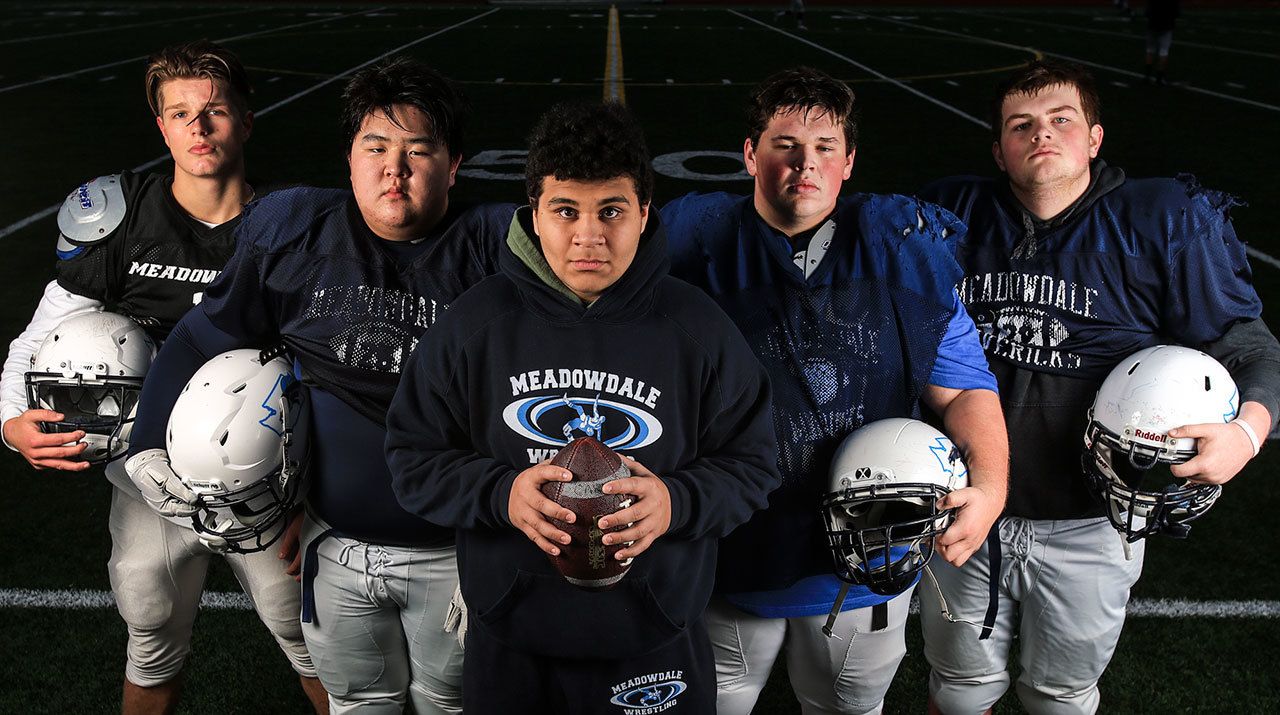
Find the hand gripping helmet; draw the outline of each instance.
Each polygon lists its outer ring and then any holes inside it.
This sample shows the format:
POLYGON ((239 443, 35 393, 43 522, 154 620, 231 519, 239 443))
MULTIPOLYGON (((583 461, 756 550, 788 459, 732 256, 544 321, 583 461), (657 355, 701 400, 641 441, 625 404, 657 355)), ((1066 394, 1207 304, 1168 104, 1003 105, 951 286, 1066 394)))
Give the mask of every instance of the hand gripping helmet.
POLYGON ((192 376, 174 404, 168 423, 166 443, 172 470, 199 497, 198 510, 192 518, 195 531, 214 547, 247 554, 267 548, 284 532, 289 512, 304 494, 309 416, 307 394, 293 376, 289 362, 278 357, 263 363, 257 350, 238 349, 213 357, 192 376))
POLYGON ((28 408, 53 410, 64 414, 63 421, 39 423, 45 433, 64 433, 83 429, 88 446, 80 457, 91 463, 105 462, 126 452, 143 380, 156 352, 155 345, 143 328, 124 316, 106 312, 93 312, 67 318, 49 333, 31 358, 31 369, 25 374, 28 408))
POLYGON ((1194 438, 1173 439, 1166 434, 1170 429, 1193 424, 1230 422, 1238 412, 1238 389, 1226 369, 1212 357, 1192 349, 1175 346, 1155 346, 1135 352, 1116 366, 1104 381, 1088 414, 1088 424, 1084 437, 1083 470, 1090 489, 1105 502, 1109 521, 1131 543, 1151 534, 1163 533, 1182 538, 1189 532, 1189 522, 1204 514, 1219 496, 1221 486, 1189 483, 1169 475, 1167 466, 1185 462, 1198 454, 1194 438))
POLYGON ((910 588, 933 554, 932 538, 942 534, 951 523, 952 511, 939 509, 937 502, 951 491, 968 486, 967 468, 958 449, 945 435, 927 424, 913 419, 895 418, 868 423, 848 436, 837 450, 830 469, 829 490, 822 500, 821 509, 837 575, 845 582, 865 586, 878 595, 896 595, 910 588))

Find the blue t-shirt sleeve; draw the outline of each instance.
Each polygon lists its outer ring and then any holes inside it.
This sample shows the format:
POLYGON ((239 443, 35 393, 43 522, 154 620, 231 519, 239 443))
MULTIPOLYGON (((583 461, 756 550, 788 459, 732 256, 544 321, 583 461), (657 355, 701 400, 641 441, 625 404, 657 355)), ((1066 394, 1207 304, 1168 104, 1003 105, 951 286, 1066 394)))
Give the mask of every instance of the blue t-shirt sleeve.
POLYGON ((997 384, 984 355, 975 326, 958 295, 953 293, 953 310, 946 332, 939 347, 938 354, 930 376, 929 383, 940 387, 965 390, 970 389, 985 389, 997 391, 997 384))

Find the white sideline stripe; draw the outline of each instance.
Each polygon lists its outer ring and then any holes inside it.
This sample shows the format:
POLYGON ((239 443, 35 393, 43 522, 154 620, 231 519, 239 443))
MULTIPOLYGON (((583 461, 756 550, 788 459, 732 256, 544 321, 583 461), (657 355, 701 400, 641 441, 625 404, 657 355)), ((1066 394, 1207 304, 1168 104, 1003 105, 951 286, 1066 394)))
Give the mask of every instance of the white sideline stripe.
MULTIPOLYGON (((498 11, 500 8, 493 9, 437 31, 395 48, 359 65, 355 66, 256 112, 254 116, 259 118, 269 113, 388 56, 451 30, 498 11)), ((57 212, 62 202, 43 209, 0 230, 1 239, 45 217, 57 212)), ((159 164, 170 158, 170 154, 166 153, 133 168, 132 171, 137 172, 143 171, 159 164)))
MULTIPOLYGON (((1205 601, 1182 599, 1142 599, 1131 601, 1128 607, 1128 616, 1138 618, 1180 618, 1189 617, 1227 619, 1280 619, 1280 601, 1254 600, 1224 601, 1205 601)), ((115 598, 109 590, 91 590, 0 589, 0 608, 21 608, 77 610, 109 609, 115 607, 115 598)), ((213 610, 249 611, 253 608, 244 593, 205 591, 201 598, 201 608, 213 610)), ((911 614, 919 614, 918 600, 913 599, 910 609, 911 614)))
POLYGON ((98 28, 61 33, 0 40, 0 45, 28 42, 39 40, 60 38, 135 28, 166 23, 172 24, 185 23, 195 20, 251 12, 262 8, 251 8, 187 17, 177 17, 124 25, 98 28))
MULTIPOLYGON (((93 66, 22 83, 0 87, 0 93, 37 85, 61 79, 68 78, 102 69, 108 68, 146 59, 148 55, 141 55, 131 58, 93 66)), ((257 36, 340 19, 353 16, 371 13, 387 8, 382 7, 335 17, 329 17, 292 24, 213 40, 216 43, 224 43, 257 36)))
MULTIPOLYGON (((1072 56, 1041 49, 994 40, 965 33, 951 31, 935 27, 906 22, 885 17, 871 16, 863 16, 868 18, 913 28, 945 34, 1007 48, 1032 53, 1040 52, 1045 55, 1064 59, 1097 69, 1105 70, 1141 80, 1144 76, 1140 73, 1094 62, 1072 56)), ((1280 106, 1265 103, 1186 84, 1179 84, 1179 88, 1189 91, 1273 111, 1280 112, 1280 106)))
POLYGON ((768 24, 736 10, 726 10, 732 14, 807 45, 845 61, 895 86, 981 127, 989 129, 988 123, 936 98, 930 96, 857 61, 807 39, 768 24))

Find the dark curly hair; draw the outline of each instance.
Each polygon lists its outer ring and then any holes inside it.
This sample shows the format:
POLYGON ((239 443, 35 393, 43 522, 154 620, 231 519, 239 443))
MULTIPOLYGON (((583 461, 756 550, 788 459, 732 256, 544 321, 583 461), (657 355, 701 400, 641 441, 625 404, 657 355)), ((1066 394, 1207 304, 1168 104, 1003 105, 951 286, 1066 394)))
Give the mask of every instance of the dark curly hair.
POLYGON ((842 126, 847 150, 852 152, 857 142, 857 119, 854 93, 845 83, 817 69, 801 66, 777 72, 764 80, 752 92, 747 103, 746 114, 748 135, 753 147, 758 147, 759 141, 770 120, 780 112, 794 112, 827 114, 842 126))
POLYGON ((463 154, 463 126, 470 107, 460 87, 448 78, 428 66, 406 56, 395 56, 361 70, 351 77, 343 91, 341 122, 346 143, 344 149, 349 149, 366 117, 378 110, 397 126, 403 128, 393 111, 394 105, 412 106, 422 111, 430 121, 432 141, 446 146, 452 159, 463 154))
POLYGON ((542 193, 544 177, 551 176, 558 180, 572 180, 588 182, 606 181, 621 176, 632 178, 640 204, 647 204, 652 196, 654 179, 644 134, 635 117, 620 103, 564 102, 555 105, 540 117, 529 136, 529 150, 525 170, 527 191, 532 204, 536 204, 542 193))
POLYGON ((1004 100, 1012 95, 1033 95, 1044 89, 1061 85, 1075 87, 1079 94, 1085 119, 1090 127, 1100 123, 1100 103, 1093 77, 1084 66, 1073 62, 1050 59, 1034 60, 1001 81, 992 97, 989 107, 989 117, 994 138, 998 141, 1001 135, 1004 118, 1002 113, 1004 100))

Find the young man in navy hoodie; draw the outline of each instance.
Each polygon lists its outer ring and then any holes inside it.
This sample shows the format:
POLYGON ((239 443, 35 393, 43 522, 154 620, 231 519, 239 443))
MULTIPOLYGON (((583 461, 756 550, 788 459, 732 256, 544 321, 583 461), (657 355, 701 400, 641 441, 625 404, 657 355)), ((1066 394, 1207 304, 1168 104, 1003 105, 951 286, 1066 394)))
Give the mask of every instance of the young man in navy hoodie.
POLYGON ((402 507, 436 524, 457 527, 460 584, 471 613, 465 653, 463 695, 466 712, 619 712, 618 707, 679 713, 715 712, 715 666, 702 618, 713 584, 718 539, 748 519, 779 483, 767 377, 732 323, 704 293, 668 276, 667 246, 657 213, 650 210, 652 175, 642 133, 633 118, 619 105, 558 105, 542 117, 532 134, 526 172, 530 206, 517 210, 500 261, 501 271, 462 296, 434 328, 435 339, 410 358, 388 416, 387 454, 402 507), (610 483, 606 491, 636 495, 636 504, 601 520, 600 528, 628 525, 604 542, 629 544, 616 554, 635 563, 613 590, 593 593, 579 590, 558 575, 547 558, 570 540, 548 518, 572 521, 572 513, 541 496, 542 483, 570 480, 569 471, 543 461, 570 440, 589 433, 624 455, 634 476, 610 483))

